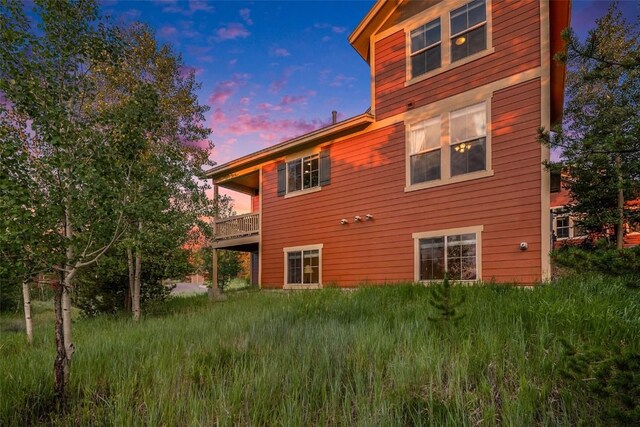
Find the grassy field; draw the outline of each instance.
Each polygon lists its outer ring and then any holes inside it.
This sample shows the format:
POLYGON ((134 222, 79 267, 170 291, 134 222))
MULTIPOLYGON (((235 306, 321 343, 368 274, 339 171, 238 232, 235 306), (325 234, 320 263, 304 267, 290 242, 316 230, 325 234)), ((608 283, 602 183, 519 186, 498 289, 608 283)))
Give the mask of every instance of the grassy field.
POLYGON ((428 302, 430 291, 421 286, 365 288, 346 293, 335 289, 292 293, 245 291, 232 293, 225 303, 210 304, 204 296, 173 299, 135 325, 125 317, 77 318, 74 338, 77 350, 71 368, 69 408, 63 417, 51 412, 54 349, 51 305, 36 304, 35 344, 29 348, 16 317, 0 316, 0 425, 30 425, 38 423, 57 425, 384 425, 565 425, 607 423, 604 399, 596 399, 585 385, 562 374, 568 358, 561 340, 569 341, 579 352, 597 348, 605 352, 640 351, 640 292, 596 277, 577 280, 567 280, 533 290, 487 286, 455 288, 454 293, 467 296, 461 310, 466 316, 456 324, 428 320, 435 312, 428 302))

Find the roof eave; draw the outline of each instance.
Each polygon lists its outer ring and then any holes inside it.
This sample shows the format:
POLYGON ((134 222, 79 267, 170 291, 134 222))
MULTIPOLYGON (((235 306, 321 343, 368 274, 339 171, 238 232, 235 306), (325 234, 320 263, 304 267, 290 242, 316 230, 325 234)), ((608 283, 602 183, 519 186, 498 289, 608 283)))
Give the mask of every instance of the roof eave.
POLYGON ((351 45, 366 62, 370 63, 370 38, 381 23, 380 21, 384 21, 403 0, 378 0, 351 34, 348 39, 351 45), (373 25, 377 23, 379 25, 373 25))
POLYGON ((302 149, 306 146, 311 146, 316 144, 320 144, 342 134, 365 127, 374 121, 373 115, 369 113, 363 113, 330 126, 319 129, 292 139, 287 140, 278 144, 212 168, 205 172, 207 178, 215 180, 244 169, 266 162, 276 159, 298 149, 302 149))

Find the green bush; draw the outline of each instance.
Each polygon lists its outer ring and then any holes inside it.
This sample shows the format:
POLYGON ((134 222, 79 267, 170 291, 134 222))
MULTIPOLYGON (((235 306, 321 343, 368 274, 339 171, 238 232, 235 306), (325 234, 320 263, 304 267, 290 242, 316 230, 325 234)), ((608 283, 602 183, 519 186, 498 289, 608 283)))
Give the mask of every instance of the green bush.
POLYGON ((620 250, 612 248, 597 246, 591 249, 566 246, 552 252, 552 259, 555 265, 577 273, 593 272, 615 277, 621 277, 627 286, 634 287, 640 286, 640 246, 620 250))

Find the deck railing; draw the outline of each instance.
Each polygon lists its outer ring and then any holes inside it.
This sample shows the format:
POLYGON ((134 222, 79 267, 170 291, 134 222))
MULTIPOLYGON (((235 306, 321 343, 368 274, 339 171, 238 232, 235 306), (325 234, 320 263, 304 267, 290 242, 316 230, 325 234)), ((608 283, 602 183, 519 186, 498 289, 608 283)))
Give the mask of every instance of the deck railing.
POLYGON ((215 222, 215 240, 222 240, 242 237, 254 235, 259 233, 259 213, 250 213, 248 214, 240 215, 227 218, 217 219, 215 222))

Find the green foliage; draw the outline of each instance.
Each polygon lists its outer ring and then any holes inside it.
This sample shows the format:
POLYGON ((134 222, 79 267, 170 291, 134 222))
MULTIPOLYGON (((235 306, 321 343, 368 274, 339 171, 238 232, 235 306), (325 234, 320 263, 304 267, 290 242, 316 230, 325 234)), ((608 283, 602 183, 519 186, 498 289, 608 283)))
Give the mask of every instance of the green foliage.
POLYGON ((444 279, 441 283, 430 285, 431 295, 429 299, 429 303, 439 314, 435 317, 429 317, 429 321, 436 322, 444 321, 446 322, 451 321, 456 322, 463 318, 464 314, 459 311, 459 309, 465 301, 465 294, 460 292, 457 296, 453 295, 452 286, 446 273, 444 279))
POLYGON ((577 273, 591 272, 604 274, 608 276, 617 278, 625 283, 628 287, 640 287, 640 278, 638 272, 640 272, 640 246, 620 250, 600 245, 595 248, 589 249, 568 246, 557 249, 552 252, 552 260, 557 265, 577 273))
POLYGON ((244 272, 244 267, 242 261, 242 255, 239 251, 223 250, 218 250, 218 267, 219 287, 224 290, 232 279, 237 277, 244 272))
POLYGON ((607 349, 599 361, 618 355, 640 353, 640 294, 615 282, 596 277, 569 278, 530 290, 506 286, 459 286, 452 289, 466 295, 465 315, 450 332, 450 339, 442 340, 441 330, 428 320, 430 288, 406 284, 344 291, 336 289, 293 293, 246 291, 229 293, 227 303, 212 306, 206 296, 171 298, 133 328, 129 317, 99 316, 92 319, 77 318, 75 322, 76 343, 84 350, 76 354, 70 381, 68 411, 61 416, 47 411, 51 385, 48 372, 51 363, 50 306, 35 305, 35 344, 28 347, 22 334, 4 328, 15 319, 0 316, 1 351, 0 366, 6 375, 0 375, 0 418, 5 425, 136 425, 482 425, 616 425, 605 409, 614 403, 588 389, 587 381, 569 379, 561 372, 567 357, 558 337, 575 344, 578 352, 587 353, 589 349, 607 349))
POLYGON ((571 198, 571 211, 580 215, 579 226, 588 231, 601 232, 604 226, 618 225, 621 219, 628 223, 640 222, 640 212, 625 205, 622 212, 618 212, 618 198, 627 201, 640 197, 640 90, 640 68, 637 61, 640 48, 640 28, 637 20, 631 23, 626 22, 614 2, 606 15, 598 20, 596 28, 590 31, 585 42, 580 42, 575 34, 569 30, 564 33, 568 50, 557 58, 567 64, 567 91, 562 126, 555 126, 551 132, 542 132, 539 138, 542 142, 560 151, 560 162, 556 164, 550 163, 548 167, 567 170, 571 178, 563 184, 569 191, 571 198))
POLYGON ((564 352, 562 373, 570 382, 571 386, 582 389, 586 386, 593 395, 594 399, 600 400, 603 405, 603 418, 607 421, 622 425, 636 425, 640 423, 640 352, 618 347, 597 347, 580 350, 566 340, 561 340, 564 352))
MULTIPOLYGON (((74 302, 82 311, 85 316, 91 317, 101 314, 111 314, 130 309, 130 297, 126 257, 122 252, 112 251, 78 278, 79 284, 74 294, 74 302)), ((141 276, 141 304, 145 311, 153 309, 153 306, 166 301, 175 285, 166 285, 162 282, 166 279, 181 279, 192 272, 193 268, 189 259, 189 252, 181 247, 157 249, 146 253, 141 276)))

